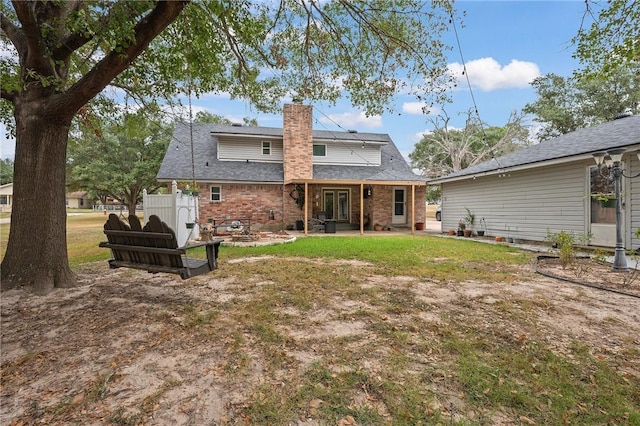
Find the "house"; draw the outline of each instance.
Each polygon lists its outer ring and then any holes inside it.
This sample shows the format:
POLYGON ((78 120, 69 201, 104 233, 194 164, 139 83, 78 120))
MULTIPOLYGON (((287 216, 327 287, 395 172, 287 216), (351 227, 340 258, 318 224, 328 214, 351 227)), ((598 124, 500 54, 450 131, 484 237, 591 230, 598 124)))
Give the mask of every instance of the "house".
POLYGON ((87 209, 92 209, 92 203, 88 196, 88 193, 85 191, 78 191, 74 192, 68 193, 66 195, 66 208, 87 209))
MULTIPOLYGON (((608 170, 597 168, 592 153, 619 148, 624 148, 623 165, 628 177, 640 173, 640 162, 635 152, 640 146, 640 116, 625 116, 618 119, 588 128, 584 128, 428 182, 440 185, 442 192, 442 230, 456 229, 459 220, 465 217, 467 207, 476 217, 475 229, 485 228, 487 235, 508 237, 534 241, 544 241, 549 234, 564 230, 578 236, 589 236, 592 246, 615 247, 616 232, 615 208, 601 205, 602 195, 614 193, 613 182, 606 177, 608 170)), ((623 204, 623 231, 625 247, 631 248, 640 245, 640 240, 633 235, 640 225, 640 178, 623 178, 622 186, 623 204)))
POLYGON ((173 181, 196 182, 199 190, 199 220, 202 224, 209 220, 251 220, 252 229, 281 229, 294 227, 308 229, 309 220, 323 213, 328 220, 334 221, 337 229, 360 229, 361 233, 375 224, 398 228, 413 228, 414 222, 424 222, 426 181, 412 171, 389 136, 384 134, 312 130, 312 106, 288 103, 284 108, 282 128, 219 125, 209 124, 178 125, 156 178, 168 184, 173 181))
POLYGON ((0 185, 0 212, 11 212, 13 201, 13 183, 7 183, 9 184, 0 185))

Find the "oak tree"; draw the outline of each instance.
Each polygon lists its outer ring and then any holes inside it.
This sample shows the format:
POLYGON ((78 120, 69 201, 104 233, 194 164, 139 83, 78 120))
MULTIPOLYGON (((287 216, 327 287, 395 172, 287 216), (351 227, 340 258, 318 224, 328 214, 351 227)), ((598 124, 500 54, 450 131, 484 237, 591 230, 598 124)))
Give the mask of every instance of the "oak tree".
POLYGON ((629 112, 635 114, 640 113, 640 62, 635 66, 629 66, 625 68, 618 68, 613 72, 606 75, 595 75, 589 78, 577 75, 569 77, 564 77, 553 74, 549 74, 536 78, 531 84, 537 93, 537 99, 523 108, 524 114, 532 114, 541 126, 536 135, 538 139, 542 141, 583 128, 609 121, 621 114, 629 112))
POLYGON ((173 126, 163 121, 164 117, 158 107, 151 104, 132 112, 125 111, 104 121, 84 120, 69 140, 67 174, 67 189, 72 190, 86 190, 102 199, 106 197, 111 198, 127 206, 129 214, 135 214, 136 206, 142 201, 143 191, 153 192, 163 186, 155 179, 170 140, 173 126))
POLYGON ((99 114, 123 93, 142 102, 161 99, 170 101, 186 95, 197 96, 206 93, 226 93, 233 98, 243 98, 262 111, 275 111, 286 94, 304 101, 324 100, 335 101, 347 93, 353 105, 373 115, 392 108, 390 101, 398 92, 411 93, 441 102, 447 78, 445 48, 439 37, 447 28, 452 6, 449 1, 396 0, 327 1, 283 0, 276 4, 257 0, 203 0, 196 2, 147 0, 125 1, 1 1, 2 48, 14 54, 0 56, 2 117, 15 132, 16 142, 14 192, 11 231, 2 265, 2 289, 25 285, 42 294, 54 288, 74 286, 76 280, 68 264, 66 247, 65 204, 65 162, 70 125, 79 114, 99 114), (36 221, 40 232, 31 232, 36 221))

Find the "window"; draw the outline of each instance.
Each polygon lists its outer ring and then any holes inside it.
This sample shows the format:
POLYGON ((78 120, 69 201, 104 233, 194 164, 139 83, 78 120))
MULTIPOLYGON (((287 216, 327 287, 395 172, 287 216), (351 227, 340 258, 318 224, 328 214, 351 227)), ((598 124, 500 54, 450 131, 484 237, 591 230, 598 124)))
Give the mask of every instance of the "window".
POLYGON ((269 141, 262 141, 262 154, 265 155, 271 155, 271 142, 269 141))
POLYGON ((314 144, 313 147, 313 156, 322 157, 326 157, 326 145, 322 144, 314 144))
POLYGON ((220 202, 221 200, 221 187, 219 186, 211 186, 210 193, 211 193, 211 197, 210 199, 211 201, 220 202))

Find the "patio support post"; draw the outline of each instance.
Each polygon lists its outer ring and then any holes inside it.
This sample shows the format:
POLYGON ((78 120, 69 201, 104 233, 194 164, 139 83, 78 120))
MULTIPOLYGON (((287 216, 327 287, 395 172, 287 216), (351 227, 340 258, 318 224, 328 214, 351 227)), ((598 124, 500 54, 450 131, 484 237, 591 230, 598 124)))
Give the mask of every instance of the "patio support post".
POLYGON ((411 234, 415 234, 415 221, 416 223, 415 214, 415 185, 411 184, 411 201, 412 199, 411 208, 411 221, 410 225, 411 229, 411 234))
POLYGON ((308 236, 308 222, 309 224, 308 217, 308 198, 309 200, 308 193, 308 182, 305 181, 304 186, 304 195, 305 193, 304 202, 304 221, 305 225, 304 226, 305 232, 305 236, 308 236))
POLYGON ((360 222, 359 220, 360 226, 360 235, 364 235, 364 184, 365 183, 361 182, 360 187, 360 222))

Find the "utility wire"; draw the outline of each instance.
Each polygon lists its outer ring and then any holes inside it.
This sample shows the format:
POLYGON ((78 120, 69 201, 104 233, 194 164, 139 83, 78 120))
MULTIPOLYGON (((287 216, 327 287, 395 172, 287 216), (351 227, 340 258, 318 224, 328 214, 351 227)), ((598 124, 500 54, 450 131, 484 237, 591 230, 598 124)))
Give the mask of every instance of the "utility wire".
MULTIPOLYGON (((457 28, 453 14, 450 14, 450 21, 453 27, 457 45, 461 60, 463 68, 463 74, 465 77, 471 97, 475 113, 478 119, 480 127, 482 133, 482 137, 484 144, 487 141, 485 132, 483 122, 480 116, 479 111, 468 73, 465 62, 458 33, 457 28)), ((492 150, 491 153, 492 158, 497 162, 499 167, 503 168, 492 150)))
MULTIPOLYGON (((336 132, 330 129, 322 122, 316 118, 315 122, 321 126, 327 131, 333 135, 335 141, 350 149, 351 153, 358 156, 363 160, 369 165, 374 165, 371 162, 358 153, 358 151, 352 149, 342 140, 337 137, 336 132)), ((358 141, 362 143, 362 148, 364 148, 366 144, 365 140, 361 138, 359 134, 350 132, 322 111, 317 107, 313 106, 314 110, 323 116, 329 121, 338 127, 343 131, 352 135, 358 141)))

